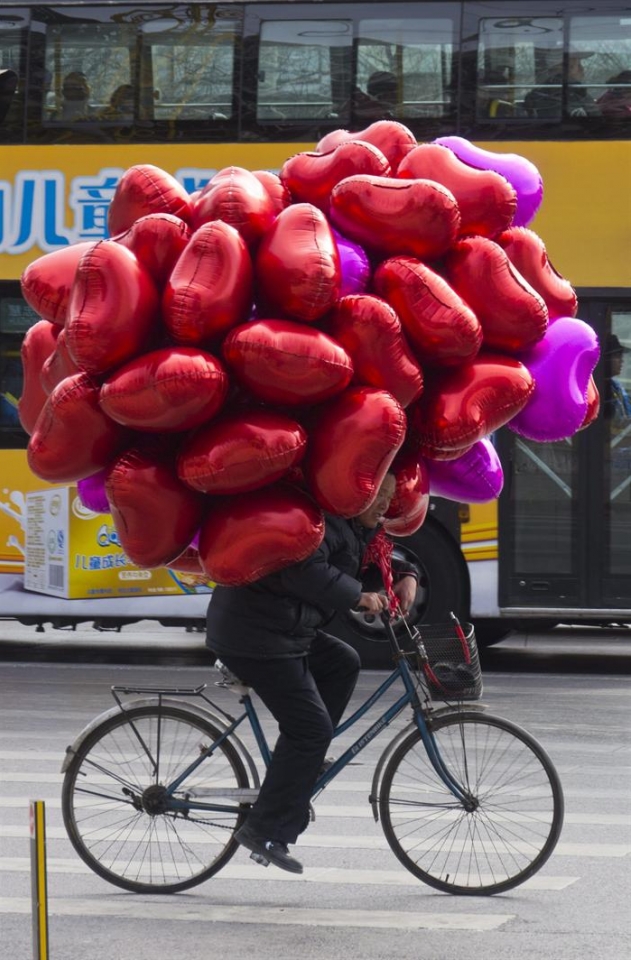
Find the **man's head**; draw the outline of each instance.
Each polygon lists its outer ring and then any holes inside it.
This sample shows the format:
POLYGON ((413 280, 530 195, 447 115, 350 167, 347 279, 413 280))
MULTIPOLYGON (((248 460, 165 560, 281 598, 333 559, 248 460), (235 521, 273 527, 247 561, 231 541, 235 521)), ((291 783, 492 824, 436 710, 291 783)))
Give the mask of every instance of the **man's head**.
POLYGON ((363 526, 371 529, 377 527, 383 520, 386 512, 394 496, 396 487, 396 480, 393 474, 387 473, 382 482, 376 497, 368 508, 358 515, 358 520, 363 526))
MULTIPOLYGON (((565 58, 567 65, 566 73, 568 82, 573 83, 580 83, 584 80, 585 74, 583 61, 593 56, 593 51, 570 51, 565 54, 565 58)), ((560 82, 563 72, 564 56, 563 52, 560 48, 551 51, 546 58, 547 62, 547 74, 549 79, 560 82)))
POLYGON ((366 88, 369 95, 383 103, 390 105, 396 103, 397 98, 398 86, 396 75, 386 71, 376 71, 369 77, 366 88))
POLYGON ((631 352, 628 347, 623 346, 616 334, 608 334, 605 344, 604 357, 609 369, 610 375, 616 376, 620 373, 625 353, 631 352))
POLYGON ((88 100, 90 95, 90 89, 85 76, 82 72, 75 71, 68 74, 64 79, 62 86, 62 93, 65 99, 74 102, 82 102, 88 100))

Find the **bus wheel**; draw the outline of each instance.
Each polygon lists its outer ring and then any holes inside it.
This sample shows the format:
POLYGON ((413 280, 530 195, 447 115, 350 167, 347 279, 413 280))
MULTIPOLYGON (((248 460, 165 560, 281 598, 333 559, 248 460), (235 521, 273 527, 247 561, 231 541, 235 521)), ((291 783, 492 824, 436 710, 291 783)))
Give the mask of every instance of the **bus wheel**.
MULTIPOLYGON (((408 624, 437 623, 447 621, 452 611, 462 619, 467 619, 469 608, 469 580, 465 563, 458 547, 440 525, 429 518, 419 531, 408 538, 394 538, 394 556, 413 565, 417 574, 419 583, 415 604, 407 618, 408 624)), ((370 614, 350 612, 338 615, 327 629, 353 646, 358 652, 365 667, 386 669, 392 664, 385 631, 379 618, 370 614)))

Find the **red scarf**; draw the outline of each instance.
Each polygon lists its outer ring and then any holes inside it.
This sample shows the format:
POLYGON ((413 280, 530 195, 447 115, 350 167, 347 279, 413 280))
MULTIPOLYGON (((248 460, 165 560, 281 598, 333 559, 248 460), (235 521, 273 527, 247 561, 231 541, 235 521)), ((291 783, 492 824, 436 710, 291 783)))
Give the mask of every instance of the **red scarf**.
POLYGON ((376 566, 381 574, 386 592, 390 605, 391 612, 396 612, 400 603, 393 590, 393 581, 392 562, 393 544, 382 528, 377 533, 369 543, 364 553, 361 570, 362 574, 372 563, 376 566))

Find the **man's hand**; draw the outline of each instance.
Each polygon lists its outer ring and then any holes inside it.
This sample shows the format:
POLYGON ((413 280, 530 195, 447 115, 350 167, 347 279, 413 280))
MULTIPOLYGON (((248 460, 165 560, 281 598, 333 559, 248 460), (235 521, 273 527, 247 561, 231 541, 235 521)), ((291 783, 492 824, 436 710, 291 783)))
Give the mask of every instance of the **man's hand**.
POLYGON ((382 594, 374 592, 361 593, 356 608, 372 613, 377 614, 388 608, 388 601, 386 596, 382 594))
POLYGON ((401 611, 404 615, 408 613, 412 607, 416 596, 417 588, 417 583, 416 578, 410 575, 405 575, 394 585, 393 590, 399 601, 401 611))

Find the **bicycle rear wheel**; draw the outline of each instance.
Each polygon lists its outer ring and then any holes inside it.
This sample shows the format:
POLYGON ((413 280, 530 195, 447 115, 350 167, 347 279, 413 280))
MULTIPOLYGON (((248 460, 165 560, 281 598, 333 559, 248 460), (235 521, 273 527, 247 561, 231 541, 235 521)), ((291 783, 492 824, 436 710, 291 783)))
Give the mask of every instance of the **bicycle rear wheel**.
MULTIPOLYGON (((105 720, 84 740, 68 768, 62 788, 62 809, 65 826, 75 850, 95 873, 119 887, 138 893, 168 893, 185 890, 209 878, 224 866, 239 846, 232 836, 243 820, 245 812, 170 811, 164 786, 174 781, 221 733, 206 720, 183 708, 152 705, 129 709, 105 720)), ((194 786, 230 788, 249 787, 246 769, 230 742, 226 741, 193 772, 172 796, 181 801, 194 786)))
POLYGON ((517 725, 503 719, 471 711, 441 717, 431 724, 436 743, 445 766, 471 797, 467 805, 455 797, 434 770, 418 730, 414 730, 399 746, 384 770, 379 805, 381 821, 388 843, 399 860, 411 873, 432 887, 454 894, 486 895, 504 892, 524 882, 541 868, 553 851, 562 829, 564 804, 560 779, 549 757, 535 739, 517 725))

